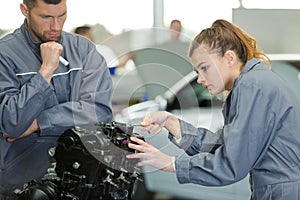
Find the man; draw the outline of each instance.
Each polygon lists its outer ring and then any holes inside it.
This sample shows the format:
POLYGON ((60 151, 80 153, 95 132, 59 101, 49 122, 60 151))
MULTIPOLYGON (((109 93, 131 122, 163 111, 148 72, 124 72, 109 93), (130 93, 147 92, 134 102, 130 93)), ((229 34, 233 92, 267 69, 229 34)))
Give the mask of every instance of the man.
POLYGON ((33 179, 37 180, 41 179, 50 165, 48 151, 52 147, 56 145, 57 138, 66 130, 75 126, 92 126, 96 121, 108 122, 113 117, 110 103, 112 84, 110 75, 104 59, 97 51, 93 43, 82 37, 62 31, 63 26, 67 16, 66 0, 24 0, 20 5, 21 12, 26 17, 23 25, 13 33, 6 36, 0 40, 0 127, 1 131, 0 142, 0 200, 12 199, 14 189, 23 189, 23 184, 33 179), (59 62, 64 58, 69 62, 59 62))
POLYGON ((167 30, 166 28, 168 35, 169 33, 169 39, 165 42, 157 46, 157 47, 161 49, 166 50, 180 56, 188 61, 191 59, 187 56, 189 45, 190 44, 186 41, 191 39, 182 36, 182 24, 180 20, 176 19, 175 19, 171 21, 169 26, 167 30))
POLYGON ((182 25, 180 20, 176 19, 175 19, 171 21, 169 28, 171 36, 170 35, 172 41, 173 40, 181 40, 179 39, 181 34, 182 29, 182 25))

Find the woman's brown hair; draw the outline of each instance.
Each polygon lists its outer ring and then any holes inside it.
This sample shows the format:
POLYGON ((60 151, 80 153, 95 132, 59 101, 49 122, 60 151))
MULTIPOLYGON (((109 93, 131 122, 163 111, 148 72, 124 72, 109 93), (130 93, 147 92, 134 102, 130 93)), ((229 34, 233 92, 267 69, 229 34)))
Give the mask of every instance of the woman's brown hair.
POLYGON ((268 64, 269 64, 269 60, 267 56, 263 52, 258 49, 257 45, 256 40, 249 35, 240 28, 233 24, 223 19, 219 19, 214 22, 211 27, 203 30, 196 36, 190 46, 189 53, 190 58, 194 52, 194 50, 203 44, 210 48, 211 52, 217 53, 222 57, 226 51, 229 50, 235 51, 239 58, 244 65, 249 59, 256 58, 268 64))

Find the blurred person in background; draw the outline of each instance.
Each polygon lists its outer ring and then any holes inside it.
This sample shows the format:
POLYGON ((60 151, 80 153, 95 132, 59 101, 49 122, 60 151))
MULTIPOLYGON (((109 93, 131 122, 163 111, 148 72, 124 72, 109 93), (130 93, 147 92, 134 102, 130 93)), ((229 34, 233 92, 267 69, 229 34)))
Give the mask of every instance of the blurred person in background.
POLYGON ((181 33, 182 29, 182 25, 180 20, 176 19, 175 19, 173 20, 172 20, 169 27, 170 33, 170 38, 172 41, 176 40, 180 40, 181 33))
MULTIPOLYGON (((99 53, 104 56, 105 59, 108 65, 111 75, 115 75, 117 69, 126 65, 128 61, 134 58, 134 55, 132 54, 128 54, 123 57, 120 59, 116 56, 115 52, 109 47, 106 45, 100 44, 96 44, 96 47, 99 53)), ((79 34, 89 39, 90 41, 95 42, 94 37, 92 31, 92 27, 87 25, 83 25, 85 26, 80 26, 75 28, 74 33, 79 34)))
POLYGON ((188 53, 189 43, 190 42, 189 39, 182 36, 182 24, 180 20, 176 19, 175 19, 170 22, 168 29, 166 29, 168 37, 167 41, 164 42, 155 46, 155 48, 157 48, 168 51, 169 52, 181 57, 181 58, 187 60, 189 63, 190 61, 190 60, 187 54, 188 53), (181 39, 184 38, 185 40, 181 39))

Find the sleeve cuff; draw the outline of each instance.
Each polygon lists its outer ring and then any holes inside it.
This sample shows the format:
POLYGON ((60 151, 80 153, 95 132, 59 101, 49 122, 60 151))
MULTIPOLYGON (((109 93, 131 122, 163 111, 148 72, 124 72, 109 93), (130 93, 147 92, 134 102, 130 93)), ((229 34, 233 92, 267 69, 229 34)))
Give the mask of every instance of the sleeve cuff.
POLYGON ((177 159, 177 163, 175 162, 174 161, 176 170, 176 175, 178 182, 182 184, 183 183, 190 183, 190 179, 189 175, 190 169, 189 170, 190 161, 189 157, 187 157, 183 156, 185 157, 180 157, 178 161, 177 159))

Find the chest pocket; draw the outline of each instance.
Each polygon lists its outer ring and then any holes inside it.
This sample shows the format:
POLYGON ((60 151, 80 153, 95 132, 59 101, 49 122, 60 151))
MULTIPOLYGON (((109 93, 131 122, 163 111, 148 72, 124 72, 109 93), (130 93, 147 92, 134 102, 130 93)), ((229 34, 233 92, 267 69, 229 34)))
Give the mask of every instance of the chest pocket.
POLYGON ((69 75, 67 74, 57 74, 57 75, 53 77, 51 83, 54 89, 55 95, 58 103, 62 103, 65 102, 70 101, 70 94, 71 88, 69 79, 69 75))

